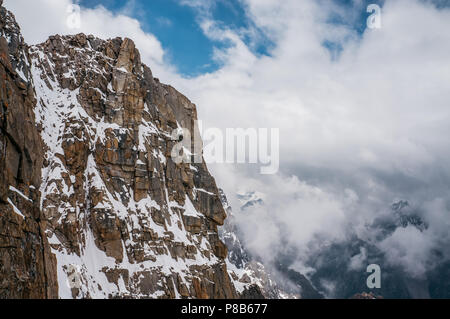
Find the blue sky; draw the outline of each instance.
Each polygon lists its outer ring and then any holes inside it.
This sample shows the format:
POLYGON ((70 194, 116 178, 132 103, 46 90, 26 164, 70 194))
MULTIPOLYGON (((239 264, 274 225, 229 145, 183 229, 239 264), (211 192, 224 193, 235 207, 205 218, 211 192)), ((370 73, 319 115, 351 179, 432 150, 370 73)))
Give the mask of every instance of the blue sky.
MULTIPOLYGON (((144 30, 156 35, 167 52, 169 61, 176 66, 180 73, 187 76, 192 76, 216 70, 219 66, 212 58, 214 46, 221 47, 227 44, 214 41, 205 36, 198 23, 198 12, 192 7, 180 4, 178 0, 153 0, 149 1, 139 0, 130 2, 115 0, 83 0, 79 3, 83 6, 92 8, 101 5, 114 12, 124 11, 140 21, 144 30)), ((230 28, 237 29, 246 27, 248 22, 243 8, 237 0, 218 1, 214 8, 212 13, 215 20, 219 21, 230 28)), ((260 52, 265 52, 263 47, 260 52)))
MULTIPOLYGON (((188 77, 215 71, 221 66, 213 58, 214 47, 222 48, 228 44, 209 39, 203 32, 199 24, 199 10, 183 4, 180 0, 153 0, 149 1, 143 0, 124 1, 116 0, 81 0, 80 4, 85 7, 92 8, 101 5, 114 12, 124 12, 140 21, 144 30, 153 34, 157 37, 164 47, 168 61, 175 66, 180 74, 188 77)), ((224 27, 235 30, 245 30, 252 26, 251 21, 247 16, 245 8, 241 0, 217 0, 208 13, 212 19, 224 27)), ((342 6, 344 12, 355 11, 354 19, 349 20, 339 15, 329 17, 329 23, 349 25, 361 34, 365 28, 365 22, 369 14, 365 10, 369 3, 377 3, 381 5, 385 0, 363 0, 361 7, 355 7, 353 0, 335 0, 334 2, 342 6)), ((261 31, 256 29, 259 34, 259 40, 256 45, 250 46, 254 53, 270 55, 270 50, 273 44, 261 31)), ((332 42, 327 42, 323 44, 335 55, 340 52, 340 45, 332 42)), ((250 39, 242 35, 244 42, 249 43, 250 39)))

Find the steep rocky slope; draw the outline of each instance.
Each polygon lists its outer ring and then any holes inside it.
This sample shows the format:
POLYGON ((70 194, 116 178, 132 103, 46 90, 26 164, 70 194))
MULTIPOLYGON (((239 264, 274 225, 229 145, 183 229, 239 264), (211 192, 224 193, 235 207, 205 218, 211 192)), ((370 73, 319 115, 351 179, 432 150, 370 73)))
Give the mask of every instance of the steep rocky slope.
POLYGON ((38 298, 55 297, 54 259, 49 252, 50 248, 47 242, 45 232, 45 223, 42 219, 39 206, 40 198, 39 190, 43 157, 41 138, 35 124, 34 108, 36 104, 35 94, 28 80, 30 76, 30 69, 28 51, 13 15, 4 8, 0 6, 0 194, 0 298, 38 298))
MULTIPOLYGON (((226 217, 214 179, 209 173, 205 164, 176 164, 171 157, 172 148, 181 138, 173 132, 182 127, 195 132, 196 106, 170 86, 161 84, 148 67, 141 62, 139 53, 132 40, 118 38, 107 41, 81 34, 73 36, 54 36, 42 44, 30 47, 25 44, 13 16, 2 7, 0 27, 1 124, 0 143, 2 170, 0 176, 0 298, 183 298, 236 298, 240 296, 228 272, 226 262, 227 248, 219 238, 218 227, 223 224, 226 217)), ((238 291, 244 295, 251 285, 247 284, 238 291)))

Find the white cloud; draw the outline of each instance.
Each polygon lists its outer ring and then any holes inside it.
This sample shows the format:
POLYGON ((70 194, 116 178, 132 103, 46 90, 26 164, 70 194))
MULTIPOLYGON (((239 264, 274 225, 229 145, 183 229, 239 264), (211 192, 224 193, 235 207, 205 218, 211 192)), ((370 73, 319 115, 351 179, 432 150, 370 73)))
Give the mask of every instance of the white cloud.
POLYGON ((360 249, 360 253, 352 257, 349 264, 350 269, 360 271, 367 267, 366 263, 367 255, 367 250, 363 247, 361 248, 360 249))
MULTIPOLYGON (((450 169, 448 139, 450 132, 450 89, 450 33, 442 31, 450 29, 450 10, 440 10, 418 1, 387 1, 383 9, 383 27, 379 30, 367 30, 360 40, 351 29, 325 23, 328 14, 341 10, 335 6, 319 7, 315 1, 297 1, 247 0, 248 13, 257 27, 262 28, 275 44, 270 57, 254 55, 234 31, 220 28, 211 20, 203 20, 205 34, 215 39, 228 38, 236 45, 217 53, 224 65, 219 71, 193 79, 185 84, 186 92, 199 106, 199 116, 209 125, 216 127, 279 127, 281 131, 281 169, 294 173, 320 188, 320 196, 311 196, 312 186, 301 183, 293 184, 286 177, 255 177, 246 167, 228 168, 213 165, 212 170, 230 195, 244 183, 269 195, 267 207, 246 213, 241 223, 252 251, 269 259, 285 244, 281 238, 301 250, 309 249, 319 236, 322 244, 342 238, 344 232, 353 230, 361 236, 368 236, 365 225, 378 216, 389 211, 389 204, 396 198, 404 198, 421 207, 423 201, 432 201, 448 190, 450 169), (328 51, 322 46, 324 39, 343 43, 343 52, 338 60, 332 60, 328 51), (359 200, 351 202, 342 190, 346 183, 359 200), (295 197, 296 193, 305 195, 302 199, 295 197)), ((407 263, 421 265, 425 251, 438 247, 445 250, 443 244, 429 239, 435 228, 421 237, 405 236, 413 230, 400 230, 384 243, 402 241, 407 263), (408 238, 419 239, 413 246, 408 243, 408 238)), ((434 211, 436 221, 446 218, 448 210, 434 211)), ((399 251, 386 244, 385 250, 391 258, 399 251)), ((407 270, 415 274, 422 271, 411 266, 407 270)), ((423 218, 432 218, 429 211, 423 218)))
POLYGON ((6 0, 3 5, 15 14, 17 20, 21 27, 24 37, 29 44, 37 44, 45 41, 51 35, 60 34, 60 35, 80 33, 91 34, 100 38, 105 39, 119 37, 128 37, 134 40, 141 53, 142 59, 156 70, 160 70, 165 73, 168 68, 173 69, 171 66, 164 63, 164 51, 160 42, 154 35, 143 31, 139 21, 126 15, 133 11, 133 0, 128 4, 122 12, 115 14, 101 6, 91 9, 81 8, 80 17, 80 28, 72 28, 67 23, 68 18, 72 12, 68 8, 76 2, 69 0, 38 0, 34 1, 24 0, 6 0))
POLYGON ((414 276, 419 278, 424 275, 429 265, 431 252, 433 248, 432 244, 427 236, 414 227, 411 226, 406 228, 399 228, 389 237, 380 243, 379 246, 382 250, 386 252, 389 263, 393 265, 400 266, 414 276))
POLYGON ((270 194, 265 199, 264 205, 247 208, 244 212, 236 215, 244 236, 245 242, 255 255, 271 261, 279 256, 275 253, 290 247, 296 247, 300 256, 306 257, 311 249, 311 239, 324 237, 328 240, 341 240, 345 238, 346 222, 347 213, 343 202, 330 193, 302 182, 296 177, 284 177, 273 175, 263 182, 248 180, 249 187, 256 187, 265 194, 270 194), (281 240, 285 240, 284 244, 281 240))
MULTIPOLYGON (((261 25, 268 27, 277 35, 278 41, 271 57, 256 58, 241 41, 234 40, 236 46, 220 53, 221 60, 226 62, 224 67, 217 72, 200 77, 192 81, 190 96, 200 105, 200 114, 214 126, 226 125, 247 127, 256 125, 282 128, 282 146, 285 162, 328 167, 364 167, 369 166, 389 171, 399 171, 409 174, 422 166, 431 164, 437 149, 436 137, 449 130, 447 123, 448 111, 447 104, 450 94, 445 85, 450 76, 446 70, 449 64, 449 35, 442 31, 448 27, 449 12, 441 12, 408 2, 408 11, 404 10, 406 3, 401 1, 385 7, 383 30, 367 31, 360 43, 352 42, 346 47, 340 60, 336 62, 331 61, 328 52, 321 44, 328 35, 333 35, 334 26, 318 23, 314 17, 324 15, 324 10, 305 1, 283 2, 282 6, 270 1, 250 3, 256 13, 263 12, 257 21, 262 20, 261 25), (273 26, 267 21, 276 22, 273 26)), ((229 38, 232 31, 223 29, 222 36, 229 38)), ((212 36, 218 38, 219 29, 215 29, 212 36)))

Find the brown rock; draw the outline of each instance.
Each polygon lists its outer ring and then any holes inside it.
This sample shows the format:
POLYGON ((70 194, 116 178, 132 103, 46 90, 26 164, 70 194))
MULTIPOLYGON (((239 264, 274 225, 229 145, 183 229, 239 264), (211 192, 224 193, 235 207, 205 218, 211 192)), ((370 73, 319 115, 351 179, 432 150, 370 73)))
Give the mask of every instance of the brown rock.
MULTIPOLYGON (((197 113, 195 105, 173 88, 154 79, 150 69, 141 63, 140 55, 132 40, 116 38, 106 41, 82 34, 71 36, 52 36, 44 43, 29 48, 25 46, 17 25, 13 23, 6 28, 0 25, 2 32, 10 32, 10 43, 0 36, 0 154, 0 161, 0 298, 56 298, 58 293, 56 274, 72 276, 74 267, 57 259, 51 250, 58 250, 58 256, 65 254, 87 259, 87 247, 108 265, 102 268, 101 260, 81 265, 80 274, 82 287, 60 287, 59 292, 68 290, 73 298, 173 298, 177 296, 201 298, 234 298, 238 296, 229 276, 224 259, 227 255, 227 248, 218 238, 217 227, 223 224, 226 214, 221 204, 216 184, 205 163, 195 164, 195 170, 188 164, 175 165, 170 155, 175 142, 170 135, 178 124, 193 131, 197 113), (103 276, 118 289, 108 296, 100 283, 91 284, 94 276, 103 276), (186 267, 182 270, 163 268, 159 263, 168 258, 186 267), (184 210, 188 198, 199 213, 195 216, 184 210), (10 190, 9 185, 19 189, 30 201, 10 190), (33 82, 29 81, 31 67, 35 76, 33 82), (24 215, 25 219, 15 212, 15 208, 24 215), (49 245, 47 234, 53 239, 49 245), (42 142, 40 135, 48 137, 42 142), (35 111, 41 116, 34 118, 35 111), (211 261, 205 265, 205 258, 211 261)), ((2 21, 11 21, 11 14, 1 8, 2 21)))
POLYGON ((39 209, 40 196, 38 192, 41 176, 41 168, 43 160, 43 148, 40 135, 35 125, 34 108, 36 102, 33 90, 26 90, 27 84, 18 74, 16 69, 27 75, 29 68, 27 57, 23 53, 26 49, 18 26, 15 22, 13 15, 1 7, 0 12, 0 60, 0 196, 0 299, 9 298, 29 298, 36 299, 57 297, 58 288, 54 263, 54 257, 51 253, 44 230, 45 223, 39 209), (10 40, 9 44, 4 37, 6 35, 10 40), (23 196, 13 189, 18 190, 23 196))

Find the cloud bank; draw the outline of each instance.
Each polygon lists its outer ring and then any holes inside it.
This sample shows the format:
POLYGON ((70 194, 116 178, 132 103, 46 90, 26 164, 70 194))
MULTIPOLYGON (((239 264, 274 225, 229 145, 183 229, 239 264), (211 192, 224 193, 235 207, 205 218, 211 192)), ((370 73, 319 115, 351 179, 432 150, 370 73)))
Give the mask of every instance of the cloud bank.
MULTIPOLYGON (((385 267, 399 266, 410 276, 421 278, 438 263, 448 259, 450 201, 449 194, 449 169, 450 91, 448 85, 450 78, 450 34, 444 31, 450 28, 450 10, 424 1, 386 1, 382 13, 382 29, 367 30, 361 35, 346 24, 329 23, 329 17, 338 14, 346 20, 355 20, 354 11, 346 12, 334 2, 300 1, 245 1, 248 15, 257 28, 264 31, 275 44, 269 56, 256 56, 244 42, 238 31, 224 28, 203 14, 202 24, 207 35, 216 38, 225 38, 235 44, 227 49, 218 51, 216 57, 224 63, 222 70, 190 80, 189 94, 200 106, 200 117, 215 127, 279 127, 281 131, 281 174, 273 177, 260 177, 249 167, 214 167, 213 170, 229 195, 241 187, 266 193, 266 206, 243 211, 240 224, 248 246, 254 254, 270 262, 286 247, 295 248, 298 260, 296 264, 299 270, 307 269, 309 257, 332 243, 353 240, 354 236, 371 243, 385 255, 385 267), (391 204, 400 199, 407 200, 430 227, 421 231, 411 225, 399 228, 379 242, 379 230, 371 227, 377 219, 392 215, 391 204), (337 57, 324 45, 327 41, 338 44, 343 48, 337 57)), ((368 265, 367 255, 360 253, 358 263, 368 265)), ((355 2, 354 10, 366 10, 360 2, 355 2)), ((349 267, 355 267, 355 259, 348 258, 349 267)))

